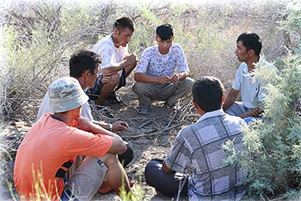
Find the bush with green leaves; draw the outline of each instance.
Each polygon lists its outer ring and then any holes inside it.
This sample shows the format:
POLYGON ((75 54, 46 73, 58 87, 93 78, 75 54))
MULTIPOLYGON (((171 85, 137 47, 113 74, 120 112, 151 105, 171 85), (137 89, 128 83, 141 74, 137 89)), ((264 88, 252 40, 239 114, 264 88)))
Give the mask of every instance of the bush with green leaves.
MULTIPOLYGON (((225 145, 225 149, 233 154, 228 157, 228 162, 242 167, 248 174, 246 181, 248 196, 254 198, 268 198, 288 192, 285 196, 290 197, 296 197, 301 186, 301 89, 301 63, 300 40, 289 55, 283 59, 283 70, 279 72, 259 67, 254 76, 261 81, 268 92, 264 99, 263 106, 264 111, 263 115, 263 119, 253 122, 247 127, 243 128, 244 133, 243 142, 244 147, 241 152, 237 152, 231 147, 231 143, 225 145)), ((288 17, 287 25, 290 26, 291 34, 300 34, 301 26, 301 10, 293 10, 288 17)))

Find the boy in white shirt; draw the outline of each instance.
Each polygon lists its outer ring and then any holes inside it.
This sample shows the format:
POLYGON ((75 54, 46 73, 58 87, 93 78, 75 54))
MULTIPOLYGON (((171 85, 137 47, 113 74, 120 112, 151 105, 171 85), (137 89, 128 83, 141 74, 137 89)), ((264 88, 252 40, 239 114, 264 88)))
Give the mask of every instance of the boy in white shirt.
POLYGON ((223 107, 226 113, 243 118, 248 123, 252 118, 256 118, 260 116, 263 111, 257 103, 263 101, 264 96, 267 92, 262 86, 259 80, 254 78, 255 68, 260 66, 272 70, 277 70, 275 66, 269 63, 263 59, 260 55, 262 45, 260 37, 255 33, 243 33, 236 39, 237 47, 235 53, 239 61, 242 62, 237 71, 231 90, 227 93, 223 107), (241 91, 241 95, 242 101, 236 101, 237 97, 241 91))
POLYGON ((92 51, 96 53, 100 56, 102 62, 100 68, 100 74, 97 79, 91 91, 87 93, 89 96, 90 100, 95 100, 95 104, 100 105, 106 105, 106 101, 114 104, 121 104, 120 100, 116 97, 115 92, 121 87, 126 85, 126 78, 133 70, 137 64, 136 55, 128 53, 128 47, 127 45, 130 41, 134 31, 134 23, 129 17, 123 17, 116 20, 113 27, 113 33, 103 38, 93 46, 92 51))

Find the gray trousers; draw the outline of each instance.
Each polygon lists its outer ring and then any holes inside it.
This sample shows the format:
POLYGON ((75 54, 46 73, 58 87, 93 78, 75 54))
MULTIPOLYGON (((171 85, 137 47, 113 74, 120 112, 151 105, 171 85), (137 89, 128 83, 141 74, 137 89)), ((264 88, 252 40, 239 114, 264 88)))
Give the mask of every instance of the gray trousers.
POLYGON ((101 186, 106 177, 108 169, 106 165, 102 162, 100 158, 90 156, 86 156, 83 161, 79 164, 79 167, 75 169, 74 173, 69 180, 64 190, 69 190, 77 199, 78 200, 91 200, 101 186))
MULTIPOLYGON (((248 108, 244 106, 242 102, 235 101, 229 108, 225 110, 225 114, 226 113, 233 116, 238 116, 246 113, 251 110, 252 110, 252 108, 248 108)), ((243 118, 245 122, 249 125, 252 121, 261 119, 263 118, 257 117, 245 117, 247 118, 243 118)))
POLYGON ((139 106, 148 107, 150 106, 152 101, 158 100, 161 101, 165 101, 165 104, 170 107, 174 106, 178 100, 179 99, 191 93, 192 87, 194 83, 194 79, 188 77, 184 80, 178 82, 174 84, 172 83, 162 84, 156 83, 152 83, 136 82, 133 86, 132 88, 134 92, 138 95, 139 105, 139 106))
POLYGON ((248 111, 252 110, 252 108, 248 108, 244 106, 242 102, 236 101, 230 106, 230 107, 225 110, 225 114, 226 113, 233 116, 238 116, 248 112, 248 111))

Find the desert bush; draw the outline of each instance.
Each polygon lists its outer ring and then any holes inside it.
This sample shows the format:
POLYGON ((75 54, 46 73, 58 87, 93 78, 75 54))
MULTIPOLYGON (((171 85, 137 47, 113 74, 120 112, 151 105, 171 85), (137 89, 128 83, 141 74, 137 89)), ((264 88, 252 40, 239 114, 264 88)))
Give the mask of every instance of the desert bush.
MULTIPOLYGON (((30 105, 38 105, 40 99, 45 92, 47 86, 52 80, 64 75, 68 76, 68 61, 71 54, 77 50, 82 49, 90 43, 91 39, 104 30, 104 21, 98 19, 105 19, 114 8, 110 5, 100 7, 91 16, 89 12, 93 9, 83 5, 73 6, 61 3, 48 3, 32 4, 24 2, 23 4, 11 9, 5 11, 6 20, 2 27, 3 34, 2 41, 5 59, 3 65, 1 77, 1 84, 4 88, 1 92, 1 103, 3 115, 8 119, 12 119, 19 115, 24 116, 26 110, 31 110, 30 105)), ((33 114, 28 117, 35 117, 35 112, 33 114)))
MULTIPOLYGON (((233 154, 228 160, 239 165, 249 173, 246 182, 247 186, 248 196, 258 198, 269 199, 274 196, 288 192, 285 196, 292 198, 300 197, 301 168, 301 140, 300 136, 301 130, 301 89, 300 91, 301 82, 300 78, 301 74, 301 64, 300 39, 296 46, 291 49, 288 56, 282 59, 284 68, 281 72, 271 71, 265 68, 259 68, 255 75, 256 78, 261 80, 268 92, 264 99, 263 106, 264 110, 263 119, 252 123, 249 127, 243 128, 244 133, 243 142, 244 146, 243 150, 239 154, 232 149, 233 154)), ((299 7, 294 7, 288 16, 286 26, 290 27, 288 30, 290 34, 296 34, 296 32, 301 30, 301 11, 299 7)))

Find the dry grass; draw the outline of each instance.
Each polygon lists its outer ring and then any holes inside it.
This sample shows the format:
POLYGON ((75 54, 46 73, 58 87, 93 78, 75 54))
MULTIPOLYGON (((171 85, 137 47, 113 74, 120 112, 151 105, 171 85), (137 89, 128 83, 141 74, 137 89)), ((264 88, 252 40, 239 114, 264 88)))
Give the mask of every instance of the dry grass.
MULTIPOLYGON (((269 61, 274 61, 286 52, 285 46, 289 40, 289 36, 279 28, 287 13, 285 9, 286 1, 276 1, 278 2, 252 4, 252 10, 245 0, 240 6, 238 1, 233 1, 232 4, 227 4, 220 7, 209 6, 205 9, 201 7, 190 7, 178 17, 174 17, 169 11, 169 5, 159 7, 150 11, 156 14, 158 18, 164 22, 170 22, 187 32, 181 33, 176 33, 176 41, 182 45, 191 71, 192 77, 196 79, 202 76, 209 75, 219 77, 228 91, 231 86, 238 63, 234 53, 236 39, 239 34, 246 31, 255 31, 261 36, 263 43, 263 52, 269 61), (206 12, 205 17, 200 14, 206 12), (191 30, 192 37, 188 36, 191 30), (230 14, 227 16, 227 8, 230 14)), ((146 116, 138 114, 135 109, 138 105, 137 98, 131 89, 133 78, 131 74, 126 87, 116 93, 124 102, 125 106, 112 106, 108 108, 115 118, 108 118, 92 106, 95 119, 113 123, 117 120, 126 120, 131 127, 127 131, 118 133, 131 144, 135 151, 134 160, 126 170, 130 178, 141 182, 145 192, 145 200, 150 200, 155 194, 154 190, 145 185, 143 174, 145 164, 152 158, 164 158, 168 152, 175 137, 180 129, 196 121, 199 117, 194 109, 190 99, 181 100, 177 111, 167 114, 160 108, 161 102, 154 103, 151 113, 146 116)), ((28 90, 28 94, 20 96, 1 96, 1 103, 6 109, 9 114, 13 114, 13 118, 2 124, 0 137, 1 141, 0 147, 1 153, 1 159, 0 163, 1 169, 0 176, 2 185, 7 180, 12 183, 13 161, 16 150, 27 131, 34 122, 41 99, 45 93, 48 83, 33 82, 29 83, 18 82, 17 78, 12 78, 13 83, 17 83, 20 91, 28 90), (19 105, 18 110, 14 109, 14 105, 19 105)), ((80 34, 84 31, 85 39, 90 36, 87 32, 91 32, 94 43, 97 37, 97 31, 106 34, 110 28, 111 21, 117 16, 113 6, 102 10, 104 22, 99 22, 96 27, 89 27, 76 33, 80 34)), ((137 10, 133 9, 123 12, 136 17, 136 22, 142 29, 157 26, 150 19, 146 20, 137 14, 137 10)), ((56 77, 66 72, 67 59, 63 58, 62 62, 54 72, 56 77)), ((7 188, 0 188, 1 199, 11 199, 7 188)), ((95 200, 113 200, 117 198, 113 195, 99 197, 95 200)), ((138 55, 140 55, 145 45, 143 40, 140 45, 138 55)), ((152 35, 148 34, 147 39, 153 39, 152 35)), ((22 17, 16 21, 21 23, 22 17)), ((11 78, 6 76, 6 81, 11 78)), ((13 18, 5 18, 10 21, 13 18)), ((136 36, 134 34, 133 43, 136 36)), ((0 87, 10 87, 4 85, 0 87)))

